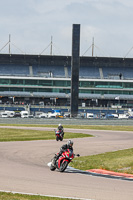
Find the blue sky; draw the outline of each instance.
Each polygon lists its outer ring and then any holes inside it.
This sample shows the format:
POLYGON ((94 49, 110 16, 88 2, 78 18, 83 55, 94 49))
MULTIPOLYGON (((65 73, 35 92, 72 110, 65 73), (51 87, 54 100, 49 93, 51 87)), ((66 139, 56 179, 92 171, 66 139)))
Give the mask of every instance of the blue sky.
POLYGON ((93 37, 94 39, 94 56, 126 57, 133 57, 133 4, 133 0, 22 0, 5 0, 0 2, 0 53, 8 53, 9 45, 5 45, 9 42, 9 33, 11 36, 11 53, 21 53, 23 52, 27 54, 40 54, 42 51, 44 55, 50 54, 50 48, 51 37, 52 35, 53 49, 52 51, 53 55, 71 55, 72 43, 72 24, 81 24, 80 37, 80 55, 91 56, 91 48, 93 37))

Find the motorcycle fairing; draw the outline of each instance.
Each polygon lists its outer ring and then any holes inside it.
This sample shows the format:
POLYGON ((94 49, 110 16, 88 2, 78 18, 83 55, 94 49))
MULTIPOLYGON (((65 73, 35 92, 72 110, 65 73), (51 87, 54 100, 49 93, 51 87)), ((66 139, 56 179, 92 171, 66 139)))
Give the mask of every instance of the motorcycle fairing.
POLYGON ((66 150, 68 151, 63 152, 61 156, 59 157, 58 164, 58 168, 60 168, 61 163, 67 161, 69 163, 74 157, 73 152, 70 150, 66 150))

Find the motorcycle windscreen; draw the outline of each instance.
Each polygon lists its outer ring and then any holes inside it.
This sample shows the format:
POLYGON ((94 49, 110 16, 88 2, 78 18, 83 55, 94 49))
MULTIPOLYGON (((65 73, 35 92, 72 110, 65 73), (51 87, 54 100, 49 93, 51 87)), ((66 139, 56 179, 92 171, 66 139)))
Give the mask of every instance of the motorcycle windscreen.
POLYGON ((73 153, 73 152, 70 148, 69 151, 69 158, 71 158, 71 157, 73 153))

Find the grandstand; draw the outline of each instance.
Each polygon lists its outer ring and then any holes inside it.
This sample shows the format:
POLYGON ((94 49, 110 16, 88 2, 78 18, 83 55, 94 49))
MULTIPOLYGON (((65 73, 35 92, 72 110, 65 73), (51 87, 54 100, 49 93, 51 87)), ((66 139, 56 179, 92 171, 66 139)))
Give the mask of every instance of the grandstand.
MULTIPOLYGON (((48 105, 52 104, 60 106, 61 105, 70 106, 71 86, 71 56, 58 56, 32 55, 0 54, 0 100, 4 103, 13 99, 14 103, 17 102, 21 102, 33 104, 37 104, 40 102, 44 102, 44 105, 48 105)), ((86 104, 86 106, 98 106, 105 107, 113 105, 120 103, 124 106, 133 106, 133 58, 119 58, 97 57, 80 57, 79 85, 79 105, 86 104)))

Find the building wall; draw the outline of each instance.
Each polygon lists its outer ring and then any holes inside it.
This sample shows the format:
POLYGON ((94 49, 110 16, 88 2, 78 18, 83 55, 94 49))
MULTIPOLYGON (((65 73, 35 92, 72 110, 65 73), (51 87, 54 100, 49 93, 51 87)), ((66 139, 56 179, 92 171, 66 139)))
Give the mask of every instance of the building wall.
MULTIPOLYGON (((38 98, 39 102, 41 97, 46 98, 48 103, 48 98, 57 98, 56 103, 59 102, 69 102, 70 95, 71 61, 71 56, 59 56, 19 55, 0 54, 0 75, 1 91, 6 93, 1 93, 0 96, 4 95, 9 97, 13 95, 18 98, 20 97, 33 98, 33 97, 38 98), (16 79, 23 79, 22 84, 17 85, 16 79), (33 79, 39 79, 38 84, 35 86, 33 79), (33 84, 28 84, 28 80, 24 82, 25 79, 29 80, 33 80, 33 84), (6 82, 7 79, 14 80, 12 81, 6 82), (54 70, 50 73, 49 75, 50 70, 54 70), (4 79, 5 83, 1 81, 4 79), (50 80, 52 80, 52 86, 50 80), (51 86, 51 88, 48 92, 48 90, 51 86), (67 74, 67 77, 64 75, 67 74), (65 82, 70 83, 66 84, 65 82), (62 81, 64 82, 62 85, 62 81), (19 93, 16 92, 19 91, 19 93)), ((133 58, 125 58, 127 59, 119 58, 97 57, 80 57, 80 72, 79 74, 80 78, 79 89, 80 93, 79 95, 80 103, 95 100, 97 99, 101 101, 106 102, 106 106, 110 100, 118 102, 115 98, 119 96, 119 100, 127 100, 129 101, 133 99, 133 89, 132 85, 133 77, 133 58), (122 75, 120 78, 120 72, 122 75)))

